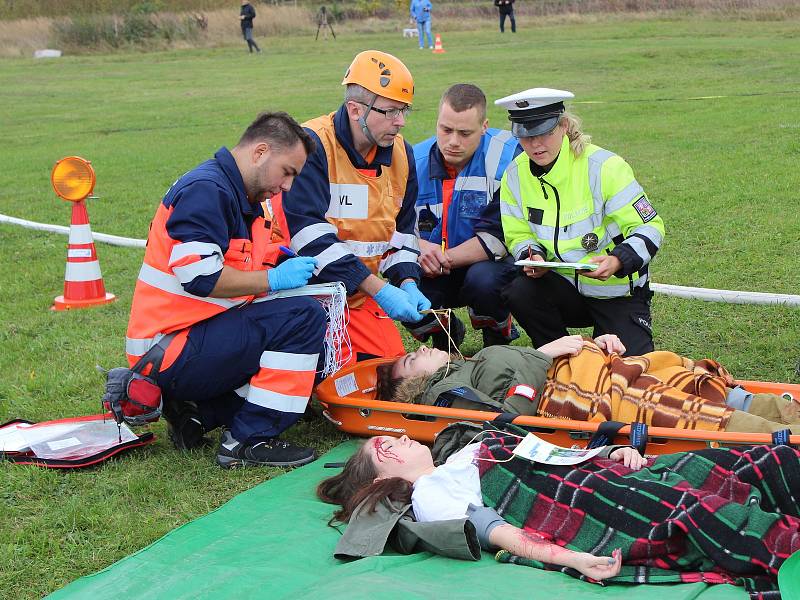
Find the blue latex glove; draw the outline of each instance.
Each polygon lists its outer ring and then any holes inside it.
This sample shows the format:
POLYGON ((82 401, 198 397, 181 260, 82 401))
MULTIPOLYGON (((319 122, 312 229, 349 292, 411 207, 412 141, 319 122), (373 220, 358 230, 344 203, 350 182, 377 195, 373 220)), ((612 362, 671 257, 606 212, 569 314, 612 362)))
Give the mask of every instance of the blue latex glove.
POLYGON ((412 281, 407 281, 401 285, 400 288, 407 293, 410 299, 411 303, 415 305, 418 311, 430 310, 431 306, 431 302, 418 288, 416 282, 412 281))
POLYGON ((317 263, 316 259, 312 257, 298 257, 288 259, 281 263, 276 267, 267 271, 267 277, 270 289, 273 292, 300 287, 306 285, 317 263))
POLYGON ((380 306, 392 319, 409 322, 416 322, 424 318, 416 309, 415 304, 404 290, 387 283, 375 294, 374 299, 380 306))

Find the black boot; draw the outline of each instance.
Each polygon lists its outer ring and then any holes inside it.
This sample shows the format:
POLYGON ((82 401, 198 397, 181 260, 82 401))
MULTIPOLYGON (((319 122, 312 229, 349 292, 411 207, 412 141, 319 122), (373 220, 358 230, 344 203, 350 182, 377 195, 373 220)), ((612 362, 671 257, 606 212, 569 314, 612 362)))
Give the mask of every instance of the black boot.
POLYGON ((520 337, 519 332, 513 324, 512 325, 508 337, 501 332, 487 327, 482 329, 483 345, 484 348, 497 345, 505 345, 509 344, 514 340, 520 337))
POLYGON ((210 444, 210 440, 204 437, 206 432, 197 406, 194 402, 184 401, 179 406, 169 408, 165 407, 163 415, 167 422, 168 436, 177 450, 189 450, 195 448, 204 447, 210 444))

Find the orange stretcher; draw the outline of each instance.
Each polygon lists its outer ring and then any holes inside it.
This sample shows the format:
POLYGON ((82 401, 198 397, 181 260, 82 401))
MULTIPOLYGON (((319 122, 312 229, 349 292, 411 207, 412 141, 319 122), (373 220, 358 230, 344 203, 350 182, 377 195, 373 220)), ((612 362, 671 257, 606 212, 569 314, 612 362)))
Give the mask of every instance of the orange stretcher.
MULTIPOLYGON (((379 364, 396 360, 392 358, 380 358, 353 364, 323 381, 316 389, 316 394, 323 408, 323 415, 341 430, 353 434, 366 437, 378 435, 405 435, 422 442, 432 442, 436 434, 449 424, 461 421, 480 423, 493 420, 499 413, 393 402, 376 399, 376 368, 379 364)), ((760 433, 714 432, 658 427, 648 427, 647 454, 662 454, 711 447, 735 446, 772 443, 772 435, 760 433)), ((517 416, 512 422, 529 429, 538 436, 555 445, 569 447, 590 439, 599 427, 599 423, 526 416, 517 416)), ((788 393, 800 400, 800 385, 741 380, 736 382, 751 393, 788 393)), ((624 444, 631 427, 625 426, 618 433, 618 442, 624 444)), ((800 435, 791 435, 788 442, 800 447, 800 435)))

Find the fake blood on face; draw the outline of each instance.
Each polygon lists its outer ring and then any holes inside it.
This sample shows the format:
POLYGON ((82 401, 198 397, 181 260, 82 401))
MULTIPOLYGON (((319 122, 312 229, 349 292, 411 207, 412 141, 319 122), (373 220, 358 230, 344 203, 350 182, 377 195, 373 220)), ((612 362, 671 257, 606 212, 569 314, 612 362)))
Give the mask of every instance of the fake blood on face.
POLYGON ((375 438, 373 441, 373 445, 376 455, 376 460, 381 463, 391 461, 403 464, 404 462, 399 456, 390 449, 387 449, 382 446, 384 442, 382 438, 375 438))

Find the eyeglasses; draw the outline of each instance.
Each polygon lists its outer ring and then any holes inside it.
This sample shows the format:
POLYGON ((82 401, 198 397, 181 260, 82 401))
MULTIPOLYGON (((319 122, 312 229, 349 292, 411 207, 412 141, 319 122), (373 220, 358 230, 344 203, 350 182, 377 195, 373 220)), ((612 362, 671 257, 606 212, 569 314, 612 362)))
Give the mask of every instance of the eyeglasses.
MULTIPOLYGON (((412 110, 411 106, 406 106, 403 108, 399 108, 383 109, 376 107, 372 106, 371 110, 379 113, 383 115, 388 120, 394 120, 401 115, 406 119, 412 110)), ((358 103, 369 107, 370 105, 366 103, 359 101, 355 101, 358 103)))

